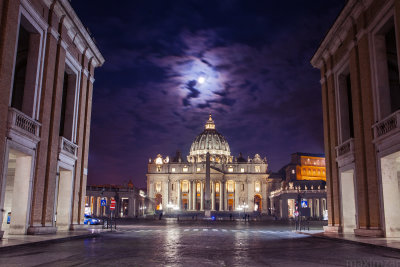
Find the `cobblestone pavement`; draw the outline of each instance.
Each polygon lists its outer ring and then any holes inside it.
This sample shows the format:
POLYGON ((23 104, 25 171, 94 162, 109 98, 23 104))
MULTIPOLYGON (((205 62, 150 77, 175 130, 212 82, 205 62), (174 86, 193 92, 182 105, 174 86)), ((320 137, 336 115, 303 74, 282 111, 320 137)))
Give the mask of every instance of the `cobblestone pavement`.
POLYGON ((285 225, 278 225, 263 223, 258 224, 239 222, 195 222, 175 223, 142 222, 130 225, 120 225, 116 231, 106 233, 99 237, 88 239, 15 248, 0 251, 0 266, 107 266, 245 266, 400 266, 400 253, 392 250, 316 238, 292 232, 292 227, 285 225))

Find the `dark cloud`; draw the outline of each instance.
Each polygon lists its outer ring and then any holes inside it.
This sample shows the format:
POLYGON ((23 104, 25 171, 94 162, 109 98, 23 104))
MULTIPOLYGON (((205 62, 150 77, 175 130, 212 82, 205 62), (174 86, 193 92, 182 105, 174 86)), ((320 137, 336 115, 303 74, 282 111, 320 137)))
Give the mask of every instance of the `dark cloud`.
POLYGON ((122 0, 116 5, 104 0, 71 1, 85 25, 89 27, 106 59, 106 65, 96 70, 89 163, 89 183, 121 183, 130 179, 140 186, 145 186, 145 176, 148 157, 154 158, 158 153, 173 155, 178 148, 186 156, 194 138, 202 131, 208 113, 212 112, 218 131, 225 135, 235 156, 241 151, 247 156, 257 153, 267 156, 270 169, 276 170, 289 161, 290 153, 298 151, 322 153, 323 149, 322 120, 319 73, 310 66, 309 61, 320 41, 344 4, 345 0, 319 1, 288 1, 222 0, 216 1, 198 0, 134 1, 122 0), (206 79, 203 84, 196 82, 200 75, 206 79))

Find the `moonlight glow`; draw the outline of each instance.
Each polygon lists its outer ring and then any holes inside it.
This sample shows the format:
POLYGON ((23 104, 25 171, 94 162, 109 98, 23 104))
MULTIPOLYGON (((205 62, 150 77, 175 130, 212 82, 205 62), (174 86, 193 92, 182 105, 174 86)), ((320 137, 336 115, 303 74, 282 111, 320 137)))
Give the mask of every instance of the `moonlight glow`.
POLYGON ((197 80, 197 81, 199 84, 203 84, 205 82, 205 78, 202 76, 200 76, 197 80))

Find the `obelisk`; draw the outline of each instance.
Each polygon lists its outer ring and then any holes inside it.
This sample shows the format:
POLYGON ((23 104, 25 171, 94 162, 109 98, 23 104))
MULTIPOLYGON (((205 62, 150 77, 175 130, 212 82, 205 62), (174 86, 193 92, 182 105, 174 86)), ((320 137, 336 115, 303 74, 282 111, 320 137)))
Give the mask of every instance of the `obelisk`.
POLYGON ((205 216, 206 218, 210 218, 211 216, 211 204, 210 195, 211 197, 210 188, 210 154, 211 153, 207 152, 206 157, 206 172, 205 185, 205 189, 204 204, 205 216))

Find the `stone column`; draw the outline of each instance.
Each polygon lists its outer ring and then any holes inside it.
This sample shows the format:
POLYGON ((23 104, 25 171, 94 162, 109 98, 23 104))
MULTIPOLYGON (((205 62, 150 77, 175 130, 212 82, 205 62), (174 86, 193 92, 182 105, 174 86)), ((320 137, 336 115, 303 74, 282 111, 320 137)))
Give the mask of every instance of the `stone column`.
POLYGON ((188 210, 192 210, 193 205, 192 202, 193 195, 192 192, 192 187, 193 181, 189 181, 188 189, 189 201, 188 206, 188 210))
POLYGON ((215 183, 216 182, 212 181, 212 205, 211 210, 215 210, 215 183))
POLYGON ((204 210, 204 188, 203 190, 204 183, 202 182, 200 182, 200 210, 204 210))
POLYGON ((128 212, 127 216, 130 217, 134 217, 134 199, 131 197, 129 197, 128 202, 128 212))
POLYGON ((224 181, 223 184, 223 197, 224 195, 223 199, 224 209, 225 211, 229 210, 227 208, 227 188, 226 181, 224 181))
POLYGON ((196 201, 197 197, 196 186, 196 181, 193 181, 192 186, 192 196, 193 198, 192 202, 193 206, 193 210, 196 210, 196 201))
POLYGON ((181 208, 181 181, 179 180, 177 180, 177 205, 180 210, 181 208))
POLYGON ((219 191, 219 203, 220 201, 219 206, 219 210, 221 211, 225 210, 223 208, 223 182, 221 181, 218 183, 220 184, 219 188, 220 186, 219 191))
POLYGON ((239 205, 239 198, 240 192, 239 194, 240 190, 240 183, 236 182, 235 183, 235 194, 234 192, 235 199, 234 204, 235 202, 234 211, 239 205))

